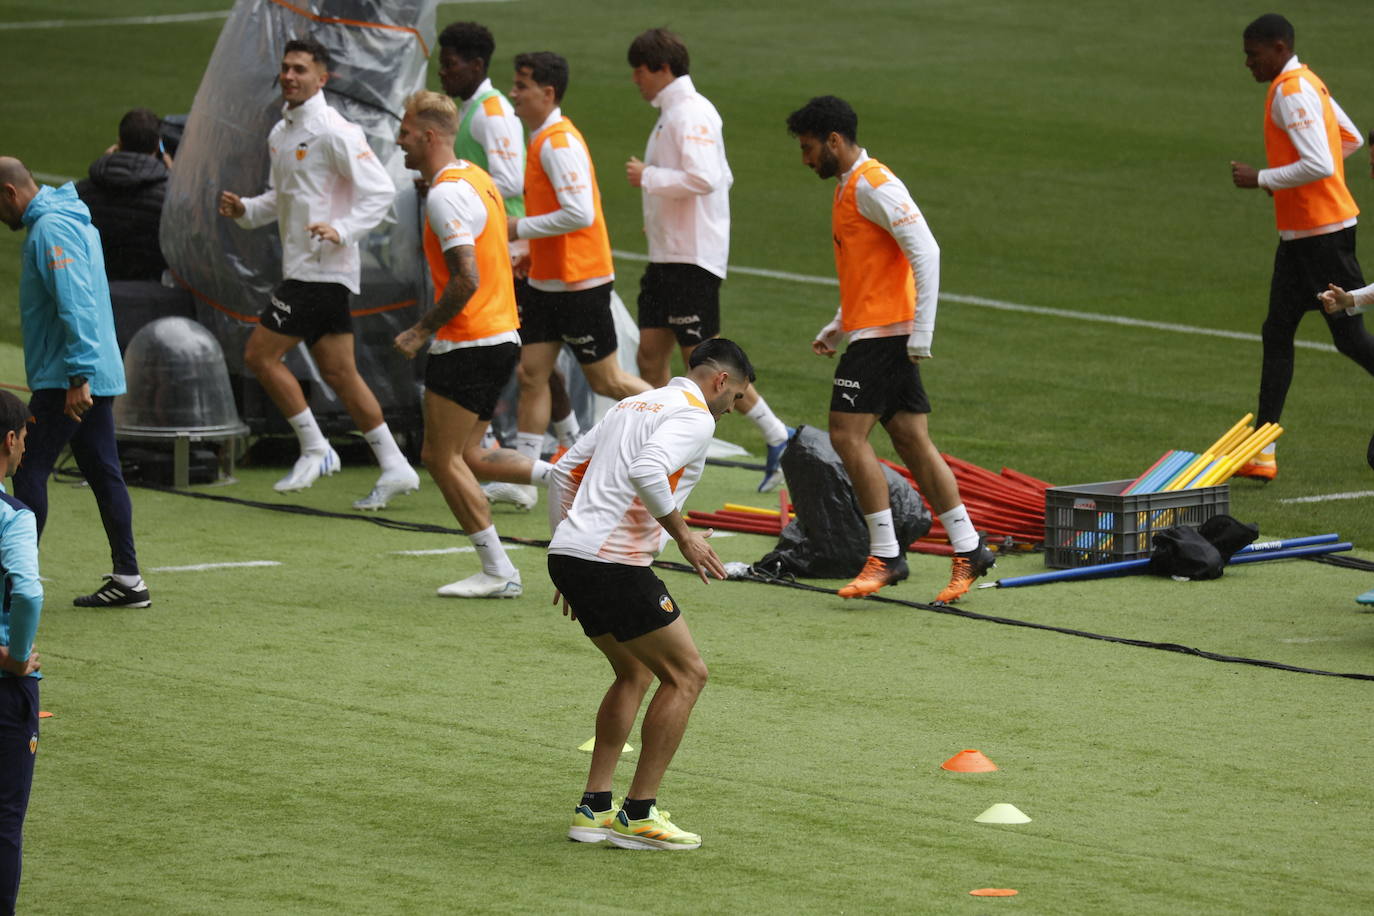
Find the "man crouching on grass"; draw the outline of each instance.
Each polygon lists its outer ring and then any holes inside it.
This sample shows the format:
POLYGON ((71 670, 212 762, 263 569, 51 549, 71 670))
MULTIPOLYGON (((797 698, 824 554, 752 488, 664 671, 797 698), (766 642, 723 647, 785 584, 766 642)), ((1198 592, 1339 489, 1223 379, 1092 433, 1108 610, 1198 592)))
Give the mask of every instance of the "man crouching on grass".
POLYGON ((670 535, 702 579, 726 577, 723 564, 702 535, 688 527, 680 510, 701 474, 717 420, 732 409, 754 380, 754 370, 738 344, 714 337, 692 350, 687 376, 674 378, 664 387, 623 399, 555 465, 550 485, 550 516, 555 528, 548 552, 549 573, 568 614, 608 659, 616 676, 597 713, 595 744, 585 793, 574 812, 569 838, 583 843, 607 840, 625 849, 698 849, 702 837, 677 828, 656 805, 660 781, 679 744, 708 673, 677 606, 650 566, 670 535), (612 800, 612 780, 619 755, 653 678, 660 681, 641 726, 642 752, 627 796, 618 811, 612 800))

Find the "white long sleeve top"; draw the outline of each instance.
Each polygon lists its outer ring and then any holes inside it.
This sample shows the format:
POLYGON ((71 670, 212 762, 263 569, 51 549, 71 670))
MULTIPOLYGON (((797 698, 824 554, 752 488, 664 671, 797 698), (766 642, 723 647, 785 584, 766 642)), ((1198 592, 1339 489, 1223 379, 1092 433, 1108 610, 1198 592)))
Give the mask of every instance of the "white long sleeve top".
POLYGON ((360 292, 359 240, 387 217, 395 194, 395 187, 359 128, 327 105, 322 90, 295 108, 283 106, 283 118, 271 130, 268 140, 270 161, 269 188, 261 195, 243 199, 245 212, 237 224, 249 230, 276 221, 281 241, 284 279, 342 284, 355 294, 360 292), (338 243, 318 241, 305 230, 308 225, 319 222, 331 225, 341 237, 338 243))
MULTIPOLYGON (((1287 95, 1281 92, 1275 93, 1268 115, 1273 124, 1285 132, 1299 153, 1300 159, 1284 166, 1259 170, 1257 180, 1260 187, 1271 191, 1296 187, 1334 175, 1335 167, 1322 118, 1310 115, 1322 111, 1322 101, 1317 89, 1307 80, 1299 78, 1300 91, 1287 95)), ((1363 138, 1354 124, 1332 96, 1327 96, 1339 125, 1343 158, 1349 156, 1363 145, 1363 138)), ((1325 234, 1355 225, 1357 220, 1352 218, 1342 222, 1310 229, 1280 231, 1280 237, 1285 240, 1325 234)), ((1280 71, 1286 72, 1302 66, 1295 54, 1280 71)))
POLYGON ((674 377, 667 386, 621 400, 554 465, 549 488, 550 523, 554 529, 548 552, 601 562, 647 567, 669 538, 657 519, 683 507, 702 472, 716 423, 697 384, 687 377, 674 377))
POLYGON ((723 279, 727 273, 730 223, 729 192, 734 179, 726 157, 722 120, 712 103, 697 92, 689 75, 682 75, 663 88, 650 103, 661 111, 646 146, 641 183, 644 227, 647 235, 649 260, 656 263, 689 263, 700 267, 723 279))
POLYGON ((483 80, 471 97, 458 106, 460 123, 480 100, 489 97, 495 99, 501 115, 492 115, 483 102, 472 115, 470 129, 473 139, 485 150, 486 162, 480 163, 490 175, 503 199, 520 198, 524 192, 524 153, 525 147, 522 125, 504 94, 490 95, 494 88, 489 78, 483 80))
MULTIPOLYGON (((866 179, 860 179, 855 186, 855 198, 860 214, 888 231, 900 247, 913 272, 917 293, 917 310, 912 320, 876 327, 856 329, 848 335, 848 341, 906 335, 908 355, 930 357, 939 291, 940 249, 925 219, 905 185, 894 176, 875 189, 866 179)), ((834 348, 841 332, 841 312, 837 309, 835 317, 816 337, 834 348)), ((862 148, 855 162, 838 180, 842 188, 856 168, 870 158, 862 148)))

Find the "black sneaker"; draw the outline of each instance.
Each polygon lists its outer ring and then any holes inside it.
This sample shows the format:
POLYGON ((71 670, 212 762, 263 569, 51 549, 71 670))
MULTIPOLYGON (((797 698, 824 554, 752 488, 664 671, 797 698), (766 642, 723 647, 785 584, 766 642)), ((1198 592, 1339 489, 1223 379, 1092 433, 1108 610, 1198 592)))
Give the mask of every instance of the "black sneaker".
POLYGON ((124 586, 116 582, 111 575, 104 575, 104 585, 91 594, 74 598, 73 606, 104 608, 114 607, 145 608, 151 605, 150 595, 145 583, 140 579, 138 586, 133 588, 124 586))

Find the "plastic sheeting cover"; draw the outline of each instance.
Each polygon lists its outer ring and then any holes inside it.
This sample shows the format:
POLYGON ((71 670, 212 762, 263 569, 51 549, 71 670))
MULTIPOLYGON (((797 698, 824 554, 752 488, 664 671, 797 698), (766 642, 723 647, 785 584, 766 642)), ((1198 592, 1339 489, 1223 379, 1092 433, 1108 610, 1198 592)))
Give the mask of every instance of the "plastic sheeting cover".
MULTIPOLYGON (((840 578, 856 575, 862 568, 869 550, 869 534, 849 478, 825 431, 802 425, 780 459, 797 518, 785 527, 775 548, 755 565, 762 568, 805 577, 840 578)), ((932 525, 931 517, 919 495, 903 477, 884 465, 898 542, 904 548, 927 533, 932 525)))
MULTIPOLYGON (((198 318, 223 345, 231 376, 242 389, 244 418, 260 433, 270 421, 285 427, 255 381, 243 378, 243 346, 269 294, 281 278, 280 244, 275 224, 247 232, 216 212, 221 189, 247 196, 262 193, 268 181, 267 133, 280 118, 282 102, 277 77, 285 43, 293 37, 314 37, 327 47, 333 59, 332 75, 324 90, 328 104, 361 128, 399 189, 391 219, 375 229, 361 244, 362 294, 352 298, 358 367, 376 395, 392 427, 419 427, 419 364, 406 360, 390 346, 395 334, 414 323, 425 292, 418 206, 410 173, 395 142, 405 98, 424 86, 428 55, 434 46, 435 0, 238 0, 224 26, 196 95, 176 160, 162 218, 161 247, 173 271, 196 294, 198 318)), ((307 384, 311 405, 324 426, 352 425, 301 347, 289 354, 287 364, 307 384)))

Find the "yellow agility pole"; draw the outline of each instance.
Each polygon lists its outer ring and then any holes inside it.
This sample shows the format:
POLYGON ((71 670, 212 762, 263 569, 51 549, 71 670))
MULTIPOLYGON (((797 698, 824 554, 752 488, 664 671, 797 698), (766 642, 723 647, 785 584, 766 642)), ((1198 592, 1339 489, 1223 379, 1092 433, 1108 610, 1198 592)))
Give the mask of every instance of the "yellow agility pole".
POLYGON ((724 503, 724 509, 730 511, 745 512, 753 514, 776 517, 780 515, 780 510, 740 504, 728 503, 724 503))
POLYGON ((1256 431, 1253 427, 1246 426, 1236 431, 1223 441, 1220 446, 1214 453, 1218 455, 1227 455, 1233 453, 1249 436, 1253 435, 1256 431))
POLYGON ((1265 447, 1276 440, 1283 432, 1283 428, 1273 423, 1267 423, 1238 446, 1234 452, 1216 466, 1193 486, 1208 486, 1217 485, 1227 480, 1265 447))
POLYGON ((1253 418, 1253 414, 1247 413, 1211 446, 1203 451, 1215 455, 1226 453, 1226 446, 1239 437, 1253 418))

